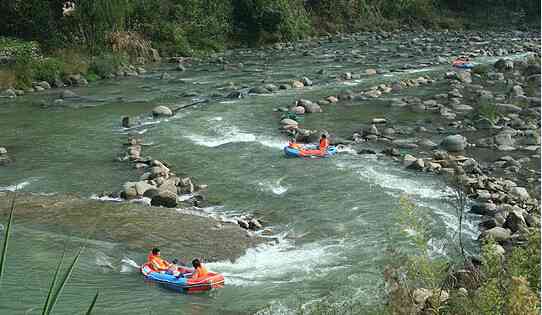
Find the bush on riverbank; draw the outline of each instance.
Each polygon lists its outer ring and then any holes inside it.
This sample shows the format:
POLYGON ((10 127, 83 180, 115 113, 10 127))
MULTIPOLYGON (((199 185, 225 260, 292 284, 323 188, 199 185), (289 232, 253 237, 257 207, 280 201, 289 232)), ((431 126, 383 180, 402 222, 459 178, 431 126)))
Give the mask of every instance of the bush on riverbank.
POLYGON ((77 0, 75 10, 64 14, 62 8, 63 2, 51 0, 17 0, 0 2, 0 18, 4 23, 0 36, 12 36, 26 40, 37 40, 47 52, 66 47, 85 48, 91 56, 99 54, 106 50, 113 50, 112 34, 131 34, 128 43, 138 45, 125 47, 124 53, 134 52, 133 47, 157 48, 164 55, 199 55, 223 49, 227 45, 258 45, 281 41, 295 40, 316 34, 381 29, 391 29, 406 26, 420 26, 432 28, 461 28, 486 23, 482 27, 494 25, 502 26, 501 20, 511 21, 523 27, 527 25, 540 26, 540 2, 533 0, 507 2, 488 0, 478 2, 455 0, 294 0, 231 0, 223 1, 189 0, 156 1, 148 0, 77 0))
POLYGON ((469 258, 464 261, 445 256, 434 257, 429 250, 430 239, 426 229, 430 225, 424 212, 406 199, 402 199, 400 215, 402 228, 415 245, 415 253, 395 256, 394 262, 386 269, 385 278, 390 289, 389 312, 393 314, 496 314, 504 314, 515 315, 540 313, 540 234, 537 230, 532 232, 523 246, 514 247, 508 254, 491 238, 486 238, 483 242, 480 258, 469 258))

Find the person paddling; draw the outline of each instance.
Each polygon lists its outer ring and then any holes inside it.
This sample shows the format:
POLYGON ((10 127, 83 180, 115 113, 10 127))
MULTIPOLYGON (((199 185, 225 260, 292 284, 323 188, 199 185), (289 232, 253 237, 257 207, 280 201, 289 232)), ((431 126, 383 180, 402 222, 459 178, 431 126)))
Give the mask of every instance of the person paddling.
POLYGON ((170 263, 166 260, 161 258, 160 253, 160 249, 155 247, 155 249, 154 247, 149 255, 148 254, 147 260, 152 269, 158 272, 164 272, 168 270, 172 264, 170 263))
POLYGON ((329 141, 326 135, 327 134, 322 134, 321 139, 320 137, 319 147, 320 153, 322 156, 326 154, 327 154, 327 150, 329 146, 329 141))
POLYGON ((199 259, 194 259, 192 262, 192 264, 195 270, 193 274, 192 275, 192 279, 196 279, 201 278, 207 276, 208 272, 207 270, 200 261, 199 259))

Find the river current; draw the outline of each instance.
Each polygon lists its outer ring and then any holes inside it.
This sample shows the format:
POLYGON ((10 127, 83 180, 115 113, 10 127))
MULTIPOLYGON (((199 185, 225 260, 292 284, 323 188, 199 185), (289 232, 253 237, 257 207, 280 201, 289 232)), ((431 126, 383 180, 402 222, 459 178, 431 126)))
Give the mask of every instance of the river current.
MULTIPOLYGON (((180 173, 190 174, 199 182, 208 184, 210 200, 215 206, 208 210, 219 215, 252 214, 272 228, 279 241, 250 249, 238 260, 210 262, 208 268, 225 274, 227 286, 223 289, 200 295, 182 295, 145 282, 136 270, 122 263, 123 258, 142 263, 146 253, 129 251, 120 243, 90 241, 55 310, 59 314, 82 313, 98 288, 100 292, 96 314, 216 314, 289 313, 322 301, 340 304, 350 300, 369 307, 380 304, 384 290, 383 273, 390 251, 408 248, 412 243, 399 224, 397 211, 401 196, 406 195, 431 213, 432 237, 430 247, 433 255, 449 255, 452 251, 448 245, 456 233, 457 219, 448 201, 451 191, 438 176, 405 170, 390 160, 345 151, 330 159, 286 159, 281 150, 287 141, 278 131, 278 115, 272 109, 287 106, 300 97, 315 100, 347 88, 355 90, 400 78, 415 77, 444 69, 427 66, 407 71, 386 73, 347 82, 336 81, 335 75, 343 71, 361 71, 378 63, 370 54, 365 62, 341 61, 336 52, 362 48, 351 42, 327 43, 311 50, 313 57, 305 57, 302 50, 251 54, 238 50, 225 58, 245 64, 242 68, 224 71, 219 64, 194 65, 185 72, 175 72, 172 65, 164 64, 139 77, 93 83, 89 87, 73 89, 83 100, 66 100, 60 105, 51 105, 60 91, 52 90, 10 100, 0 100, 0 143, 8 148, 17 162, 0 170, 1 190, 19 189, 36 193, 76 193, 87 199, 102 191, 119 191, 123 183, 137 176, 127 163, 113 162, 129 132, 139 133, 149 145, 143 148, 143 154, 168 161, 180 173), (280 91, 267 95, 252 95, 242 99, 228 99, 217 96, 227 94, 228 86, 258 86, 264 81, 275 83, 303 77, 314 79, 314 86, 303 89, 280 91), (179 106, 203 98, 209 98, 211 102, 182 110, 173 118, 153 120, 147 115, 156 105, 179 106), (131 131, 121 128, 120 120, 124 114, 144 123, 131 131), (165 70, 174 77, 170 80, 159 80, 165 70), (315 74, 322 68, 329 69, 326 75, 315 74)), ((39 314, 53 271, 65 245, 70 257, 82 240, 30 226, 14 226, 7 266, 0 301, 0 314, 39 314)), ((310 128, 324 128, 347 139, 360 124, 381 117, 415 127, 424 116, 391 111, 384 99, 325 106, 324 113, 307 115, 303 124, 310 128)), ((379 67, 394 70, 412 59, 393 58, 379 67)), ((398 96, 439 92, 438 86, 401 92, 398 96)), ((477 236, 476 222, 467 222, 465 237, 473 241, 477 236)), ((163 256, 174 255, 163 248, 163 256)))

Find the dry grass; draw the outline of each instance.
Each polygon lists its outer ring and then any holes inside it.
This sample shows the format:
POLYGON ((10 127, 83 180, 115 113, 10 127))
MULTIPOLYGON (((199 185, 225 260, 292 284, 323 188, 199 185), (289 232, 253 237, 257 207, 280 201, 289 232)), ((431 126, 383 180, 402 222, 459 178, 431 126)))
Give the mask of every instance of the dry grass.
POLYGON ((143 38, 139 33, 133 32, 111 32, 108 37, 108 43, 114 53, 121 54, 127 54, 131 59, 144 58, 148 60, 152 58, 152 51, 151 42, 143 38))
POLYGON ((16 86, 17 78, 16 74, 13 70, 9 69, 0 69, 0 89, 5 89, 12 88, 16 86))

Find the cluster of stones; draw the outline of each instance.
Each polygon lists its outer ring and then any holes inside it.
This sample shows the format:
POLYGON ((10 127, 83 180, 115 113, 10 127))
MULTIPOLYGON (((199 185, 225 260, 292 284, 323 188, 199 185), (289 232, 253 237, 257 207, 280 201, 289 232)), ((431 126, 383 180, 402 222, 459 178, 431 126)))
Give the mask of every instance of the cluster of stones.
MULTIPOLYGON (((427 76, 398 81, 388 84, 382 84, 369 88, 368 90, 355 93, 349 90, 343 91, 336 95, 332 95, 321 99, 316 102, 305 99, 300 99, 296 101, 288 108, 280 108, 276 111, 283 112, 291 112, 300 115, 323 112, 322 106, 338 103, 342 101, 348 101, 365 100, 379 97, 388 93, 398 92, 405 88, 411 88, 434 83, 434 80, 427 76)), ((302 129, 296 120, 289 118, 283 118, 280 122, 280 129, 286 132, 295 134, 298 142, 314 142, 318 140, 322 131, 302 129)), ((374 119, 370 127, 364 130, 365 139, 372 140, 377 140, 379 133, 374 124, 386 123, 386 119, 374 119)), ((391 106, 400 107, 409 105, 414 106, 418 105, 413 99, 408 97, 401 99, 393 99, 391 106)), ((360 134, 354 134, 355 141, 360 139, 360 134)), ((386 132, 393 133, 393 129, 387 129, 386 132)), ((390 139, 386 137, 383 137, 384 142, 390 139)))
POLYGON ((8 156, 8 152, 6 148, 4 147, 0 147, 0 166, 9 164, 11 161, 10 157, 8 156))
MULTIPOLYGON (((3 91, 0 96, 9 98, 13 98, 24 95, 26 93, 38 92, 54 88, 58 88, 88 86, 88 81, 82 74, 73 74, 68 76, 63 80, 58 78, 53 80, 52 82, 42 81, 32 83, 32 87, 25 90, 10 88, 3 91)), ((141 74, 145 74, 146 70, 142 67, 137 67, 132 65, 128 65, 121 68, 115 73, 106 74, 105 79, 112 79, 116 77, 120 77, 137 76, 141 74)))
POLYGON ((130 137, 126 145, 126 150, 124 155, 120 156, 118 160, 125 161, 129 161, 133 164, 134 168, 140 171, 141 175, 138 181, 126 182, 120 194, 121 198, 128 200, 145 197, 150 199, 150 204, 154 206, 172 207, 177 207, 180 196, 187 195, 186 202, 194 206, 203 206, 206 202, 206 185, 196 185, 190 177, 180 177, 175 174, 165 162, 147 157, 141 157, 142 140, 130 137))
MULTIPOLYGON (((180 177, 171 171, 170 167, 166 162, 146 157, 142 158, 141 153, 143 140, 139 138, 134 138, 130 137, 126 145, 126 149, 123 155, 119 157, 119 161, 129 161, 142 173, 138 181, 124 183, 123 189, 120 193, 120 197, 127 200, 146 197, 144 198, 149 198, 151 206, 160 206, 173 208, 179 206, 190 206, 201 207, 207 205, 207 185, 196 185, 190 176, 180 177), (181 197, 186 195, 186 199, 181 197), (183 200, 180 205, 179 200, 183 200)), ((262 225, 260 221, 254 217, 244 216, 228 219, 227 222, 233 221, 243 229, 256 231, 262 229, 262 225)), ((168 117, 174 114, 169 107, 161 105, 154 108, 152 112, 153 117, 168 117)), ((130 127, 129 117, 123 117, 122 122, 124 127, 130 127)))

